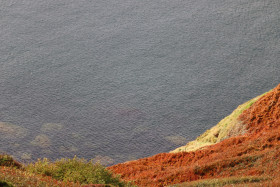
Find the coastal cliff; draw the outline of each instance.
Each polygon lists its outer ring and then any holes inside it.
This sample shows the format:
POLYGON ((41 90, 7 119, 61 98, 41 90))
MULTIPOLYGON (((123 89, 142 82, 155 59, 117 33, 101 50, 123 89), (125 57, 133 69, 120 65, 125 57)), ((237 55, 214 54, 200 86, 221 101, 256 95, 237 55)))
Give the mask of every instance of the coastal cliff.
POLYGON ((29 165, 25 165, 13 160, 9 155, 0 155, 0 185, 11 186, 106 186, 166 186, 170 185, 181 186, 222 186, 236 184, 242 186, 280 186, 280 83, 276 88, 253 99, 241 105, 228 116, 222 120, 215 126, 208 130, 196 139, 181 147, 174 150, 169 153, 161 153, 153 156, 119 164, 106 168, 98 164, 82 159, 76 157, 72 159, 63 159, 53 162, 45 158, 29 165))
POLYGON ((235 181, 235 183, 254 182, 260 182, 263 184, 276 185, 280 184, 279 181, 280 174, 279 170, 280 150, 280 83, 276 88, 241 105, 230 115, 224 119, 215 126, 201 135, 195 140, 182 147, 176 149, 170 153, 161 153, 150 157, 124 163, 113 166, 108 169, 121 175, 124 180, 133 181, 140 186, 163 186, 184 183, 184 185, 191 185, 190 181, 195 181, 203 179, 213 179, 220 178, 219 182, 224 181, 228 182, 235 181))

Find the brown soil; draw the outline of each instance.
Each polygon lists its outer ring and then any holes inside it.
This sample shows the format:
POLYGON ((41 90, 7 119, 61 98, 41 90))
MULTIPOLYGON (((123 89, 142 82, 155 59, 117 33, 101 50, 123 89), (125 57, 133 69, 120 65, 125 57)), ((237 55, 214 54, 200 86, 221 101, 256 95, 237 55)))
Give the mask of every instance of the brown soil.
POLYGON ((227 139, 217 144, 209 146, 207 148, 193 152, 171 153, 161 153, 154 156, 116 165, 108 168, 115 173, 120 174, 124 180, 133 181, 140 186, 162 186, 190 181, 201 179, 226 177, 235 176, 268 176, 274 178, 280 178, 280 173, 279 169, 280 163, 280 83, 276 88, 262 97, 248 109, 241 114, 239 119, 241 119, 248 130, 246 134, 227 139))

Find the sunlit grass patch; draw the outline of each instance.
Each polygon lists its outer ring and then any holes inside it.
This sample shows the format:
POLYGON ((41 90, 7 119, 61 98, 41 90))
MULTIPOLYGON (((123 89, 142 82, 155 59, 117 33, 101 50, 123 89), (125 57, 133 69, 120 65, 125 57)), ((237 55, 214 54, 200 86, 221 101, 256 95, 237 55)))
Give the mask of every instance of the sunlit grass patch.
POLYGON ((0 180, 4 181, 9 184, 15 186, 43 186, 68 186, 77 187, 81 185, 70 182, 66 182, 58 181, 50 177, 48 177, 31 173, 28 172, 23 170, 9 167, 0 167, 0 180))
POLYGON ((266 94, 267 93, 265 93, 261 95, 252 99, 245 103, 241 105, 236 109, 228 116, 226 117, 222 120, 215 126, 205 132, 201 135, 195 140, 190 142, 186 145, 178 148, 170 152, 172 153, 181 152, 185 152, 194 151, 209 145, 212 145, 218 143, 227 138, 243 134, 246 132, 246 125, 243 124, 238 118, 243 111, 247 109, 251 106, 260 98, 266 94))
POLYGON ((126 183, 122 182, 118 176, 113 176, 113 174, 103 166, 98 163, 94 163, 93 161, 87 161, 84 159, 80 159, 75 157, 72 159, 61 159, 54 162, 50 162, 49 160, 45 158, 34 163, 29 164, 26 168, 27 172, 34 173, 49 176, 57 180, 67 182, 73 182, 83 184, 110 184, 116 186, 126 186, 126 183))
POLYGON ((233 177, 214 179, 207 179, 190 182, 174 185, 171 186, 174 187, 218 187, 227 185, 244 184, 253 183, 257 183, 264 182, 270 180, 269 178, 265 177, 247 176, 243 176, 245 177, 233 177))

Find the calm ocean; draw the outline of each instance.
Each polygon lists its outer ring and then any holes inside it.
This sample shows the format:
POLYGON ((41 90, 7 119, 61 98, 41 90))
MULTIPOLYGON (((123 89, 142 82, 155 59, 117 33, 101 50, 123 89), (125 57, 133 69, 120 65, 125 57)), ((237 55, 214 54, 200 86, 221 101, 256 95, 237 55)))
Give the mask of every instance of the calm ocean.
POLYGON ((18 159, 26 162, 43 157, 54 159, 65 157, 101 158, 104 163, 111 164, 148 156, 162 152, 167 152, 187 143, 231 113, 238 105, 273 88, 280 83, 280 1, 275 0, 58 0, 1 0, 0 6, 0 150, 14 156, 18 159))

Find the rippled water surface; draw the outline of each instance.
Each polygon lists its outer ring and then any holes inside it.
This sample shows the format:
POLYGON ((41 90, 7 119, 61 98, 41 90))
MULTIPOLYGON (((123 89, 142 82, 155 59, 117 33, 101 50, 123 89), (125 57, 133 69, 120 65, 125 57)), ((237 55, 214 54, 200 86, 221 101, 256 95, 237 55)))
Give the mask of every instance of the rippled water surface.
POLYGON ((104 163, 111 164, 169 151, 184 144, 215 124, 240 104, 251 98, 271 89, 280 82, 279 72, 280 54, 280 4, 279 0, 111 0, 12 0, 0 1, 0 150, 13 155, 18 159, 28 161, 43 157, 55 158, 76 156, 96 159, 103 158, 104 163))

